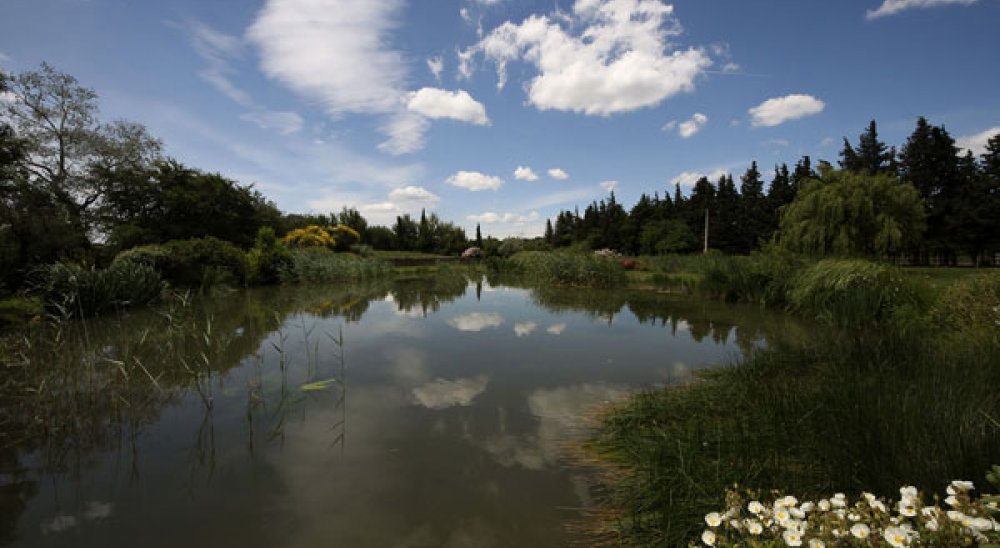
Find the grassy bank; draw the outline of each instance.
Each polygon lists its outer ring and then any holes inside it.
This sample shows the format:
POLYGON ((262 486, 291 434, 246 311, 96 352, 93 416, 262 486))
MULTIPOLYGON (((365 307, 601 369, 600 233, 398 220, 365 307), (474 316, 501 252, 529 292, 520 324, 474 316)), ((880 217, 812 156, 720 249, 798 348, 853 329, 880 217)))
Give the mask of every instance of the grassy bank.
POLYGON ((1000 294, 1000 274, 957 282, 932 302, 923 298, 898 271, 885 266, 843 263, 816 268, 791 285, 787 300, 830 326, 809 343, 758 349, 736 364, 708 373, 688 385, 640 395, 608 413, 591 450, 617 471, 607 485, 609 514, 594 531, 620 544, 676 546, 698 538, 705 526, 704 515, 724 506, 725 491, 735 484, 764 492, 776 489, 804 500, 837 492, 857 493, 863 490, 895 497, 901 484, 938 492, 954 478, 983 482, 983 475, 1000 454, 1000 294), (970 311, 968 302, 983 303, 970 311))
POLYGON ((621 286, 627 282, 626 273, 619 259, 601 257, 586 253, 569 253, 534 251, 521 251, 506 259, 498 258, 490 261, 489 266, 492 270, 506 274, 522 276, 525 280, 532 283, 541 284, 606 288, 621 286))

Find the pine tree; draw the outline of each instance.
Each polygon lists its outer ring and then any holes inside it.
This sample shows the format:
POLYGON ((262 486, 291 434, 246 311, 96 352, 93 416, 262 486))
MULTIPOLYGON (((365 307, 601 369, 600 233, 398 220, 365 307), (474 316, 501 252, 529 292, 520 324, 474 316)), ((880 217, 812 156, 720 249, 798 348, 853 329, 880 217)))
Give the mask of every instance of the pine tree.
POLYGON ((929 124, 925 118, 920 117, 913 132, 903 147, 900 169, 901 177, 917 189, 924 201, 928 215, 927 222, 928 228, 923 248, 918 255, 919 262, 927 262, 929 253, 934 253, 951 263, 955 262, 956 249, 959 245, 955 234, 949 229, 950 219, 957 214, 956 209, 970 181, 962 177, 959 171, 958 150, 953 140, 944 128, 929 124))
POLYGON ((482 237, 480 224, 478 223, 477 222, 476 230, 476 234, 475 239, 476 247, 482 249, 483 242, 482 237))
POLYGON ((873 175, 884 173, 895 175, 895 152, 878 139, 877 124, 873 119, 866 131, 859 136, 859 143, 857 148, 852 147, 849 141, 845 137, 840 164, 842 168, 852 172, 873 175))
POLYGON ((553 245, 555 240, 554 231, 551 219, 546 219, 546 225, 544 235, 544 240, 546 244, 553 245))

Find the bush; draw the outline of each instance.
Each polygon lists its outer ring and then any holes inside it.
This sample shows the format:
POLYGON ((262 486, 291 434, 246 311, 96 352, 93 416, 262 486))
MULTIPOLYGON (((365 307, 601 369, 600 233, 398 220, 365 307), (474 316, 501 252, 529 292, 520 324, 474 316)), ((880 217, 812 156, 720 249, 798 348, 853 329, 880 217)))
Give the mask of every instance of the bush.
POLYGON ((819 262, 802 272, 793 282, 789 294, 789 300, 792 310, 804 315, 814 317, 828 324, 848 328, 864 328, 885 322, 907 307, 919 309, 924 307, 926 301, 913 283, 904 277, 898 269, 889 265, 858 259, 828 259, 819 262))
POLYGON ((328 231, 335 242, 336 249, 339 251, 347 251, 360 241, 360 234, 354 229, 348 226, 341 224, 339 224, 331 230, 328 231))
POLYGON ((802 260, 792 255, 768 253, 744 257, 733 257, 711 256, 703 258, 699 265, 702 277, 698 285, 698 291, 710 297, 719 298, 728 302, 742 302, 758 304, 770 307, 782 306, 786 303, 791 284, 802 267, 802 260))
POLYGON ((247 274, 246 257, 242 251, 231 243, 211 237, 184 240, 172 240, 163 245, 168 250, 169 258, 163 269, 163 274, 170 282, 180 286, 206 288, 219 284, 229 284, 244 285, 247 274))
POLYGON ((32 290, 39 295, 48 310, 63 317, 85 317, 98 315, 111 310, 146 304, 159 297, 163 287, 161 276, 152 266, 128 261, 121 261, 104 270, 81 266, 76 264, 58 263, 41 267, 33 273, 32 290))
POLYGON ((130 262, 138 264, 142 264, 156 268, 158 270, 162 270, 169 261, 170 257, 170 251, 164 246, 152 244, 136 247, 123 251, 115 257, 114 262, 130 262))
POLYGON ((986 330, 996 334, 1000 328, 1000 271, 964 279, 950 286, 933 306, 931 316, 935 323, 960 330, 986 330))
POLYGON ((284 236, 284 242, 289 246, 295 248, 323 248, 331 250, 335 249, 336 245, 336 241, 326 228, 315 225, 310 225, 303 228, 293 230, 284 236))
POLYGON ((247 255, 248 271, 248 280, 254 284, 272 284, 280 281, 281 272, 292 265, 292 256, 290 250, 280 241, 276 237, 272 228, 268 227, 262 227, 258 230, 255 245, 247 255))
POLYGON ((379 278, 388 275, 390 268, 388 264, 378 259, 367 259, 345 254, 340 255, 321 248, 297 249, 291 252, 291 261, 290 266, 280 272, 280 278, 283 283, 344 281, 354 281, 379 278))

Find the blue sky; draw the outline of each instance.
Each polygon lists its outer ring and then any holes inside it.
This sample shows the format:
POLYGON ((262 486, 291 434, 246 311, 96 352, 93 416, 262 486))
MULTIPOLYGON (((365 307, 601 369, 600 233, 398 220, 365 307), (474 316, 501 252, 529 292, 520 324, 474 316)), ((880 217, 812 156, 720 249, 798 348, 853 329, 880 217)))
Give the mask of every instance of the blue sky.
POLYGON ((850 0, 846 1, 636 0, 177 0, 162 3, 119 0, 3 0, 0 10, 0 68, 12 72, 34 69, 44 60, 99 92, 102 118, 140 121, 165 142, 167 153, 185 163, 254 184, 285 211, 327 211, 356 206, 374 223, 390 224, 396 215, 428 209, 471 230, 481 221, 485 234, 539 235, 547 217, 606 196, 609 188, 628 207, 644 192, 670 192, 677 181, 689 186, 699 174, 742 173, 753 159, 768 173, 776 162, 794 163, 803 154, 835 161, 844 135, 855 141, 870 119, 877 119, 884 141, 901 145, 920 115, 945 126, 962 145, 978 151, 990 133, 1000 131, 999 4, 996 0, 850 0))

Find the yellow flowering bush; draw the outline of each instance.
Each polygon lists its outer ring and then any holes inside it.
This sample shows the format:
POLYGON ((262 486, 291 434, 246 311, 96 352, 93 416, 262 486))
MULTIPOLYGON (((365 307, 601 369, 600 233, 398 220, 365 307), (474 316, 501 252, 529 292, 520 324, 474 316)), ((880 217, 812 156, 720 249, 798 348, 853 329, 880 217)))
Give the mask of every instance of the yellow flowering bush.
POLYGON ((899 500, 887 501, 866 492, 852 504, 842 492, 818 501, 800 501, 792 496, 779 497, 767 504, 751 496, 744 496, 733 490, 727 491, 725 511, 706 514, 705 520, 707 527, 697 541, 691 541, 690 546, 749 547, 805 546, 811 548, 842 546, 935 546, 948 547, 992 545, 1000 542, 1000 523, 995 519, 1000 514, 996 497, 972 497, 973 483, 966 481, 954 481, 949 484, 943 506, 923 504, 923 498, 914 486, 901 487, 899 500))
POLYGON ((292 230, 284 237, 284 242, 291 247, 304 248, 315 247, 326 248, 332 250, 336 248, 336 240, 326 228, 315 225, 310 225, 303 228, 292 230))

